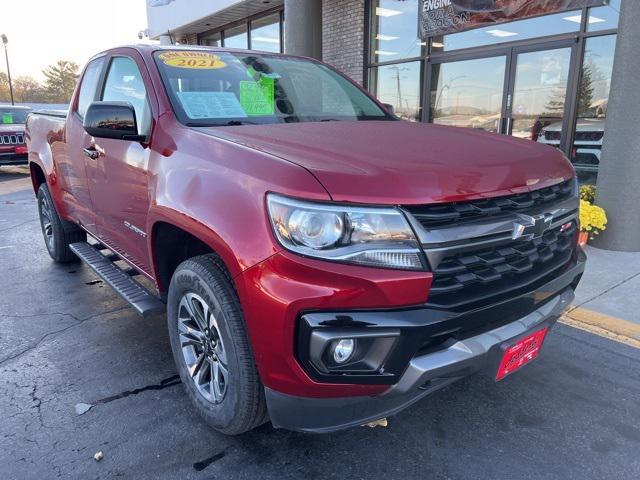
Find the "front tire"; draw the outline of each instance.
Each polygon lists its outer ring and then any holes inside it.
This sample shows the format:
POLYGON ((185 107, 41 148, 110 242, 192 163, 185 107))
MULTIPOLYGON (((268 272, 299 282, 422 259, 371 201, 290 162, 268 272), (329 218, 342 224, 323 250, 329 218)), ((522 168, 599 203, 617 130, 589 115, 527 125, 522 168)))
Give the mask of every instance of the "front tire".
POLYGON ((54 261, 60 263, 66 263, 78 261, 77 256, 68 248, 71 243, 86 241, 86 233, 73 223, 62 220, 58 214, 46 183, 43 183, 39 188, 37 196, 39 216, 42 231, 45 243, 49 254, 54 261))
POLYGON ((220 259, 212 254, 192 258, 179 265, 172 278, 168 292, 167 315, 170 341, 175 362, 186 392, 196 410, 213 429, 228 435, 237 435, 255 428, 267 420, 264 392, 260 382, 246 332, 242 313, 235 289, 220 259))

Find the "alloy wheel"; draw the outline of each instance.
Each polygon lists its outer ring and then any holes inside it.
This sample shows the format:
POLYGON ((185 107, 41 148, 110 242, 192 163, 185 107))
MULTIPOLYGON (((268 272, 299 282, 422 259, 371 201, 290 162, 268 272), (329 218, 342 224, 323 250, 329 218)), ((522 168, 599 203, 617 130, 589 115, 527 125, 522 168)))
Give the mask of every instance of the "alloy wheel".
POLYGON ((178 327, 181 349, 190 377, 198 391, 206 401, 217 404, 222 402, 227 391, 229 378, 227 356, 220 330, 213 311, 202 297, 194 293, 186 293, 181 298, 178 309, 178 327))
POLYGON ((42 230, 44 235, 45 241, 50 252, 54 252, 54 241, 52 219, 52 211, 51 206, 47 197, 43 196, 40 203, 40 218, 42 230))

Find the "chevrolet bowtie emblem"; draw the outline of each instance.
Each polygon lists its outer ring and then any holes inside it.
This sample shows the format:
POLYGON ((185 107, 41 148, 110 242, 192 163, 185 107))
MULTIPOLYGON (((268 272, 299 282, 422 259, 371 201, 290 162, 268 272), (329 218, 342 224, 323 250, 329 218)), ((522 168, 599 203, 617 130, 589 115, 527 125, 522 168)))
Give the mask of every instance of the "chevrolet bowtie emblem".
POLYGON ((549 214, 544 214, 533 216, 518 214, 518 220, 514 221, 514 226, 512 234, 512 239, 517 240, 521 239, 526 240, 534 239, 542 236, 551 226, 553 219, 553 215, 549 214))

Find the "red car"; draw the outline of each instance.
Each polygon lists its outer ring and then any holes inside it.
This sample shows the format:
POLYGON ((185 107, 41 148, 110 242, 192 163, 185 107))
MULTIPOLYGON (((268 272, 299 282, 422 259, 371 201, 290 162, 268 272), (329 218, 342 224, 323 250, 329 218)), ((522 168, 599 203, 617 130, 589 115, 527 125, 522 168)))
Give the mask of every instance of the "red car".
POLYGON ((32 109, 26 107, 18 106, 0 105, 0 166, 7 165, 27 165, 27 150, 24 131, 27 116, 32 109))
POLYGON ((545 335, 570 302, 584 268, 585 255, 577 245, 578 198, 574 169, 560 151, 547 146, 497 135, 398 120, 365 91, 329 66, 313 60, 274 54, 199 47, 121 47, 96 55, 85 68, 67 117, 32 114, 27 124, 29 163, 46 245, 53 260, 64 263, 80 257, 144 316, 166 311, 173 356, 187 393, 197 411, 214 428, 229 435, 244 432, 269 420, 276 426, 301 431, 325 432, 368 423, 391 415, 457 379, 482 370, 500 380, 537 356, 545 335), (135 280, 145 277, 156 285, 152 292, 135 280))

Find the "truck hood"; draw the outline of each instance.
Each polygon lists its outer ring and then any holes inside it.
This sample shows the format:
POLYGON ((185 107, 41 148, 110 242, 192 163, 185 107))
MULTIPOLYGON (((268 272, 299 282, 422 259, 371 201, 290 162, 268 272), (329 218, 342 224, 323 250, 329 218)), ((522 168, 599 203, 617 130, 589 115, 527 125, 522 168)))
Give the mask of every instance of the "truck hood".
POLYGON ((574 174, 572 166, 559 150, 529 141, 488 133, 458 128, 398 121, 363 121, 359 122, 317 122, 204 128, 205 133, 276 156, 305 168, 317 178, 335 201, 382 204, 414 204, 468 200, 522 192, 544 187, 571 178, 574 174))
POLYGON ((24 132, 25 130, 25 125, 23 124, 0 124, 0 133, 15 133, 24 132))

